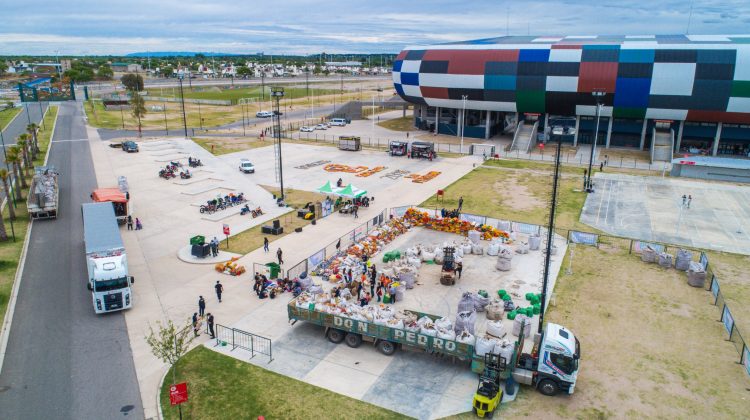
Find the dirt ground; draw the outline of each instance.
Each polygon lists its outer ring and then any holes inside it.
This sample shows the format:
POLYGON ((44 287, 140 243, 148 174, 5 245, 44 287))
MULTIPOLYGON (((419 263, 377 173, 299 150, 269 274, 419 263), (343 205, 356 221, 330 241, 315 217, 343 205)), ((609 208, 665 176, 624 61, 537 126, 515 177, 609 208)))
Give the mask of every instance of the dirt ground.
MULTIPOLYGON (((556 287, 556 306, 551 306, 547 320, 561 324, 571 329, 581 341, 581 366, 575 393, 571 396, 546 397, 531 389, 523 388, 516 401, 504 407, 499 414, 509 418, 527 417, 542 412, 549 418, 746 418, 750 389, 750 379, 736 362, 738 358, 733 345, 725 341, 723 328, 717 322, 717 309, 708 303, 710 294, 703 289, 688 287, 684 273, 641 262, 635 255, 629 255, 624 243, 598 249, 579 245, 574 250, 572 275, 561 274, 556 287)), ((458 417, 472 418, 469 414, 458 417)), ((562 267, 567 267, 567 258, 562 267)))

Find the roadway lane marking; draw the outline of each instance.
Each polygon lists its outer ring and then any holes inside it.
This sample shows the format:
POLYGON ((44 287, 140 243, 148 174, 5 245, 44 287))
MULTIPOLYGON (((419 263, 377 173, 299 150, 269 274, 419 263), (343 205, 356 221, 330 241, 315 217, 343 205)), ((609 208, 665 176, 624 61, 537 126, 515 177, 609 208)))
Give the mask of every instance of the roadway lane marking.
POLYGON ((51 143, 55 143, 72 142, 87 142, 90 140, 88 139, 71 139, 69 140, 57 140, 51 141, 51 143))

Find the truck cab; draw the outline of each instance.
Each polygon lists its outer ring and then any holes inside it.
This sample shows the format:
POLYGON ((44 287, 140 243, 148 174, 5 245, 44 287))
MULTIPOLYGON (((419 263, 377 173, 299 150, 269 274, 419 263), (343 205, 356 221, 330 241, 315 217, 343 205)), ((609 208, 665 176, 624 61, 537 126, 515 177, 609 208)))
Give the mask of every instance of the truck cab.
POLYGON ((133 276, 128 276, 127 259, 126 255, 103 256, 102 257, 92 256, 87 260, 89 279, 88 288, 92 293, 92 299, 96 314, 127 309, 132 306, 132 296, 131 285, 134 281, 133 276))
POLYGON ((574 391, 579 367, 580 353, 580 345, 578 340, 571 331, 557 324, 548 323, 545 328, 534 351, 530 354, 521 354, 517 367, 513 373, 514 379, 520 383, 535 386, 542 394, 550 396, 555 395, 562 391, 572 395, 574 391))

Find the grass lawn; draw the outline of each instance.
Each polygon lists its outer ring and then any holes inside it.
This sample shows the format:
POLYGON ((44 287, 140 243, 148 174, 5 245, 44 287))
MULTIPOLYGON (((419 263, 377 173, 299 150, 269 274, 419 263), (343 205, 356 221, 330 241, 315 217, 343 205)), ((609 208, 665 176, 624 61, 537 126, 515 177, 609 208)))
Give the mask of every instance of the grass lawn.
MULTIPOLYGON (((284 236, 291 234, 296 234, 294 228, 307 226, 310 222, 300 218, 296 217, 296 212, 291 212, 274 220, 279 220, 282 227, 283 227, 284 233, 280 235, 269 235, 261 232, 262 224, 244 231, 229 238, 229 247, 227 248, 226 241, 221 241, 221 249, 231 252, 244 255, 262 247, 264 237, 268 237, 271 242, 284 236)), ((273 224, 273 219, 264 224, 270 225, 273 224)))
MULTIPOLYGON (((184 89, 184 98, 189 99, 222 100, 229 100, 235 103, 240 99, 245 98, 255 98, 261 101, 262 97, 261 87, 228 89, 220 89, 216 87, 205 88, 201 87, 195 87, 192 92, 187 88, 184 89)), ((294 99, 307 97, 307 90, 304 88, 292 87, 284 87, 285 98, 294 99)), ((179 97, 178 90, 169 89, 149 89, 150 96, 169 97, 179 97)), ((310 89, 310 94, 314 93, 316 97, 320 95, 330 95, 337 94, 341 91, 337 89, 323 89, 314 87, 310 89)), ((272 83, 267 83, 265 90, 265 101, 269 101, 269 90, 272 83)))
POLYGON ((260 147, 272 146, 273 144, 272 140, 261 141, 255 137, 241 137, 237 138, 215 137, 211 137, 209 138, 193 138, 192 140, 205 149, 215 155, 222 155, 260 147))
MULTIPOLYGON (((459 197, 464 197, 463 212, 542 225, 547 224, 549 197, 551 193, 551 166, 547 166, 544 170, 499 169, 490 167, 479 167, 444 189, 445 198, 438 201, 434 195, 420 205, 424 207, 453 209, 457 207, 459 197)), ((560 229, 580 229, 592 232, 593 228, 578 222, 579 216, 586 197, 585 193, 574 191, 581 188, 579 177, 562 177, 559 184, 556 227, 560 229)), ((515 164, 518 161, 501 161, 515 164)))
MULTIPOLYGON (((320 193, 300 190, 296 190, 287 188, 286 190, 285 188, 286 202, 290 207, 297 209, 301 208, 310 202, 316 202, 325 200, 326 196, 320 193)), ((259 185, 263 188, 273 194, 278 196, 280 193, 280 188, 272 186, 259 185)))
MULTIPOLYGON (((750 347, 750 279, 746 269, 750 266, 750 256, 712 251, 708 252, 710 267, 718 279, 721 291, 729 308, 737 326, 737 327, 750 347)), ((717 315, 721 308, 717 308, 717 315)))
MULTIPOLYGON (((188 130, 201 128, 201 117, 204 127, 212 127, 237 121, 242 119, 242 111, 240 106, 223 106, 201 105, 185 103, 188 130)), ((105 110, 101 101, 87 101, 84 107, 90 124, 98 128, 117 129, 123 129, 123 123, 126 130, 137 130, 137 120, 129 110, 105 110)), ((179 132, 183 130, 183 119, 181 105, 177 103, 166 103, 150 101, 146 101, 147 114, 142 120, 142 130, 148 130, 155 129, 164 131, 165 127, 164 111, 153 111, 151 106, 166 107, 166 127, 171 131, 179 132)), ((255 113, 257 108, 251 107, 248 112, 255 113)))
POLYGON ((376 124, 384 128, 396 131, 415 131, 413 119, 410 115, 406 117, 402 117, 379 122, 376 124))
MULTIPOLYGON (((23 201, 17 203, 16 213, 17 218, 13 223, 13 229, 15 233, 15 242, 11 239, 0 243, 0 325, 4 321, 15 276, 26 233, 29 226, 29 222, 25 199, 28 193, 26 189, 23 193, 23 201)), ((39 144, 40 152, 34 164, 39 166, 43 163, 52 133, 52 129, 57 113, 58 107, 54 106, 49 108, 44 121, 46 130, 39 130, 39 144)), ((12 239, 11 224, 9 218, 9 212, 7 205, 2 214, 6 233, 12 239)), ((30 185, 30 177, 28 180, 30 185)))
POLYGON ((4 130, 11 121, 21 112, 22 108, 18 108, 14 107, 15 108, 7 108, 1 111, 0 112, 0 130, 4 130))
MULTIPOLYGON (((182 405, 183 419, 255 419, 262 415, 267 419, 397 419, 406 418, 400 414, 275 373, 199 346, 188 353, 177 364, 177 381, 188 383, 189 402, 182 405)), ((178 409, 169 405, 169 386, 171 371, 161 389, 160 402, 165 419, 178 419, 178 409)))

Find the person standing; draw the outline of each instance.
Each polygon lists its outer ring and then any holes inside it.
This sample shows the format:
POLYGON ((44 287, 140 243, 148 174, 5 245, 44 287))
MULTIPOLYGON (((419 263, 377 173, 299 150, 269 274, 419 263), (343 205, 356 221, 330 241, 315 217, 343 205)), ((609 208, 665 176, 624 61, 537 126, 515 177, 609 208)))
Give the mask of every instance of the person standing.
POLYGON ((691 204, 692 198, 692 196, 690 195, 688 195, 687 204, 687 208, 689 209, 691 204))
POLYGON ((133 222, 132 215, 128 215, 127 218, 127 230, 133 230, 133 222))
POLYGON ((204 299, 203 296, 199 296, 198 307, 199 305, 199 315, 200 317, 204 317, 206 304, 204 299))
POLYGON ((457 210, 460 212, 462 209, 463 201, 464 201, 462 196, 461 196, 458 201, 458 206, 457 210))
POLYGON ((207 324, 211 339, 215 339, 214 326, 214 316, 210 313, 208 313, 207 324))
POLYGON ((358 217, 358 205, 354 204, 353 206, 353 210, 354 218, 357 219, 358 217))
POLYGON ((390 290, 391 302, 393 304, 397 303, 396 302, 396 287, 392 284, 391 283, 389 290, 390 290))
POLYGON ((455 272, 460 280, 461 277, 462 271, 462 262, 458 262, 456 263, 455 272))
POLYGON ((264 237, 264 252, 267 253, 269 252, 269 242, 267 237, 264 237))
POLYGON ((199 325, 198 314, 196 313, 194 313, 192 317, 192 324, 194 332, 195 337, 197 337, 201 334, 199 334, 199 330, 200 326, 199 325))
POLYGON ((684 207, 686 206, 687 196, 683 194, 682 199, 682 206, 684 207))
POLYGON ((135 221, 135 230, 142 230, 143 227, 141 222, 139 218, 136 218, 135 221))
POLYGON ((603 172, 604 162, 602 162, 604 161, 600 162, 600 172, 603 172))
POLYGON ((382 283, 378 283, 377 289, 376 292, 377 298, 377 302, 380 302, 383 295, 383 288, 382 283))
POLYGON ((281 265, 283 265, 283 253, 281 248, 278 248, 277 253, 278 264, 281 265))
POLYGON ((220 303, 222 302, 222 294, 224 289, 222 284, 217 279, 215 286, 214 286, 217 297, 220 303))

